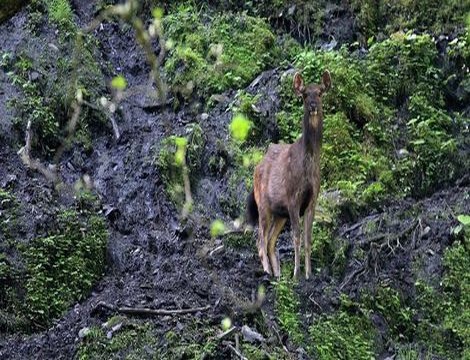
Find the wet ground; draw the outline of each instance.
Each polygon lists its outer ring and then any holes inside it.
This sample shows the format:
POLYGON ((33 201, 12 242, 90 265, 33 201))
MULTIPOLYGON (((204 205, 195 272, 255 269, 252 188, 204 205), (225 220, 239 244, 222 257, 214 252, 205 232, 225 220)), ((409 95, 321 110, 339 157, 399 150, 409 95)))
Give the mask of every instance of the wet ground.
MULTIPOLYGON (((194 315, 218 325, 225 316, 230 316, 236 324, 243 325, 250 304, 259 285, 265 282, 254 247, 226 248, 214 254, 209 254, 217 245, 209 236, 208 228, 212 219, 225 216, 218 200, 229 184, 224 176, 211 175, 205 165, 200 172, 198 185, 193 191, 197 205, 194 216, 182 226, 178 219, 178 210, 169 202, 154 161, 155 148, 166 135, 183 133, 186 125, 197 122, 201 125, 206 139, 203 164, 216 152, 216 139, 228 139, 227 129, 232 115, 227 109, 236 94, 228 91, 215 107, 202 116, 203 110, 189 106, 174 110, 171 105, 150 104, 144 96, 134 96, 122 103, 122 115, 117 120, 122 136, 119 140, 115 140, 110 126, 101 130, 93 140, 93 152, 87 153, 78 148, 65 154, 60 165, 60 171, 65 180, 71 183, 84 174, 91 175, 109 224, 108 265, 106 274, 86 300, 74 306, 50 328, 32 335, 2 335, 0 346, 0 359, 69 359, 73 357, 80 341, 79 329, 104 322, 111 313, 96 306, 101 302, 113 305, 124 306, 179 309, 212 305, 208 312, 172 317, 148 318, 162 335, 170 329, 184 332, 194 315)), ((457 224, 453 213, 470 213, 469 180, 464 178, 459 183, 420 201, 406 200, 393 204, 382 212, 373 212, 362 218, 341 225, 336 237, 348 247, 344 273, 334 276, 330 268, 320 269, 310 281, 301 281, 297 288, 301 302, 301 314, 306 329, 312 314, 329 311, 337 307, 339 294, 343 292, 354 298, 363 290, 384 282, 392 284, 408 296, 413 297, 416 274, 412 264, 419 258, 422 264, 420 275, 432 281, 442 274, 441 256, 452 240, 450 229, 457 224)), ((16 153, 23 142, 23 135, 15 131, 11 123, 12 111, 6 104, 9 98, 20 96, 0 70, 0 116, 1 120, 0 185, 9 188, 28 209, 19 215, 23 225, 16 230, 26 241, 42 231, 53 209, 65 201, 61 195, 57 195, 41 175, 25 168, 16 153)), ((130 86, 145 82, 148 70, 141 52, 128 31, 122 32, 116 24, 105 23, 97 32, 103 64, 117 72, 125 73, 130 86)), ((262 96, 259 105, 262 115, 268 119, 276 112, 278 104, 278 85, 284 69, 273 69, 262 74, 246 90, 262 96)), ((25 30, 26 14, 21 12, 0 27, 1 52, 14 52, 25 43, 35 42, 25 30)), ((268 286, 267 298, 263 308, 269 318, 274 319, 272 288, 268 286)), ((293 257, 285 232, 281 241, 283 248, 281 261, 293 257)), ((90 19, 90 6, 75 8, 82 22, 90 19)), ((268 128, 265 138, 276 138, 275 131, 268 128)))

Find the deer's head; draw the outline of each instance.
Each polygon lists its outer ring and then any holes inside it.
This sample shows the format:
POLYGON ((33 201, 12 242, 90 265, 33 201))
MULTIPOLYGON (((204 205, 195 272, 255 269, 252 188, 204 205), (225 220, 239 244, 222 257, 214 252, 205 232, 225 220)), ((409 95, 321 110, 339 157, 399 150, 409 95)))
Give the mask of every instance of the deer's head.
POLYGON ((322 109, 322 97, 331 87, 331 78, 329 70, 325 70, 322 76, 321 84, 310 84, 306 86, 302 77, 298 71, 294 76, 293 82, 294 90, 297 95, 302 97, 304 105, 304 110, 311 116, 309 117, 316 116, 322 109))

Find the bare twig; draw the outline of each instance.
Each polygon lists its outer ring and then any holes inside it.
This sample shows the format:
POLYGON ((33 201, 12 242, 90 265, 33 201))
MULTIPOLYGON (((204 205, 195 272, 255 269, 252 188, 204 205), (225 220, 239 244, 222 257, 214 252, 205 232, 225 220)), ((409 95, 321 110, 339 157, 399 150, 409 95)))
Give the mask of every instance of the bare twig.
POLYGON ((244 360, 248 360, 242 353, 235 348, 232 344, 228 343, 224 344, 236 355, 241 359, 244 360))
POLYGON ((276 326, 273 322, 268 319, 263 311, 261 311, 266 323, 275 335, 278 340, 279 344, 280 344, 285 352, 291 357, 291 354, 288 349, 283 342, 279 332, 276 327, 276 326))
POLYGON ((372 215, 374 216, 369 216, 363 220, 349 227, 341 232, 340 235, 342 237, 348 233, 358 228, 367 222, 375 220, 378 216, 379 215, 372 215))
POLYGON ((323 311, 322 307, 320 305, 313 297, 313 293, 309 296, 309 300, 315 304, 320 310, 321 311, 323 311))
POLYGON ((75 102, 75 100, 72 104, 73 113, 67 125, 67 135, 58 149, 54 157, 53 163, 58 164, 64 152, 70 144, 73 138, 75 131, 79 118, 81 111, 81 102, 75 102))
POLYGON ((211 252, 210 250, 209 256, 211 257, 216 253, 224 249, 224 245, 220 245, 218 246, 214 249, 211 252))
POLYGON ((27 124, 25 138, 25 145, 18 151, 18 155, 20 156, 23 163, 28 167, 39 172, 45 176, 48 180, 56 184, 61 182, 57 172, 56 166, 52 165, 47 166, 37 159, 32 159, 30 155, 31 148, 31 144, 32 132, 31 128, 32 124, 30 119, 27 124))
POLYGON ((167 315, 180 315, 206 311, 210 309, 212 305, 207 305, 203 307, 190 308, 186 309, 158 309, 142 308, 122 307, 118 307, 108 304, 104 302, 100 302, 96 307, 102 307, 114 311, 121 313, 133 315, 154 315, 158 316, 167 315))
POLYGON ((232 327, 226 331, 216 336, 217 341, 218 340, 221 340, 229 336, 234 333, 234 332, 238 330, 237 327, 234 326, 232 327))

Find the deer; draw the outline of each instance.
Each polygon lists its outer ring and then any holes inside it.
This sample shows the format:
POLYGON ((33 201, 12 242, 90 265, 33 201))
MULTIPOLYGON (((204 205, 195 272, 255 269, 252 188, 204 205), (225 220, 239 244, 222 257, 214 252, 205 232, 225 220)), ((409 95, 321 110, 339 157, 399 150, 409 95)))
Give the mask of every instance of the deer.
POLYGON ((292 238, 294 250, 294 278, 298 280, 300 273, 300 249, 301 245, 300 230, 300 220, 303 216, 304 234, 305 278, 309 279, 311 275, 311 252, 312 230, 315 208, 320 189, 320 154, 322 141, 323 125, 322 97, 331 87, 331 76, 329 71, 325 70, 321 78, 321 84, 310 84, 306 86, 300 73, 296 72, 293 79, 293 87, 296 95, 302 98, 304 111, 301 137, 292 144, 270 144, 266 153, 260 163, 255 167, 254 174, 253 188, 247 199, 246 222, 253 227, 258 222, 259 233, 257 243, 258 253, 265 273, 280 278, 280 263, 276 250, 276 242, 287 220, 290 221, 292 238))

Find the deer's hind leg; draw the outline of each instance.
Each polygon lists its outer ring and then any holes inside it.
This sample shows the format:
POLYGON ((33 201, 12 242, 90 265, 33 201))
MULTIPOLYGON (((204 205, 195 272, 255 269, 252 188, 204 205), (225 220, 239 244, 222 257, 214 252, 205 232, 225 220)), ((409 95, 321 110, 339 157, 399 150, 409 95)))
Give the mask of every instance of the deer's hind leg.
POLYGON ((259 221, 259 234, 257 246, 260 259, 261 260, 264 272, 269 273, 267 274, 272 275, 272 273, 268 257, 268 246, 269 234, 271 233, 271 229, 273 225, 272 222, 272 217, 270 213, 260 212, 259 221))
POLYGON ((279 217, 274 217, 268 244, 268 254, 273 272, 273 275, 278 278, 280 277, 280 263, 276 251, 276 243, 280 233, 284 226, 287 219, 279 217))

